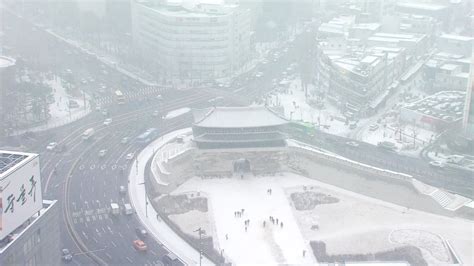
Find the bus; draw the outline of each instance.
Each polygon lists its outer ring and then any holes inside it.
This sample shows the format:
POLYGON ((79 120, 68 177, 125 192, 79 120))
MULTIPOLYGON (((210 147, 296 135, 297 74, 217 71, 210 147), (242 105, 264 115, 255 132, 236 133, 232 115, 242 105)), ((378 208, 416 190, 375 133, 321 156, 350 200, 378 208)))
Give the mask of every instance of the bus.
POLYGON ((149 128, 143 133, 137 137, 136 142, 142 144, 146 144, 150 142, 155 139, 158 135, 158 130, 155 128, 149 128))
POLYGON ((116 100, 119 105, 124 104, 125 104, 125 97, 123 93, 119 90, 116 90, 115 93, 116 100))

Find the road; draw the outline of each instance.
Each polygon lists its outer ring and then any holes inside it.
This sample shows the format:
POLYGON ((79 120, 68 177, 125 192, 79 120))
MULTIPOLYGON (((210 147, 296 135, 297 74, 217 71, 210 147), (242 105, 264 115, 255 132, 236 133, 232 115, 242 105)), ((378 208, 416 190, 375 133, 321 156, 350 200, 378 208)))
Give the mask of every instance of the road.
MULTIPOLYGON (((74 123, 49 131, 8 138, 5 142, 26 146, 30 151, 40 153, 42 179, 44 198, 60 200, 63 214, 61 226, 62 238, 62 246, 68 248, 75 254, 73 263, 80 265, 96 264, 101 261, 110 264, 125 264, 154 265, 159 263, 159 258, 168 251, 158 243, 150 239, 146 240, 150 250, 146 255, 136 252, 132 246, 132 241, 136 239, 135 229, 142 226, 134 215, 113 217, 110 213, 110 202, 128 203, 127 196, 122 197, 118 192, 119 185, 126 185, 126 173, 129 169, 130 162, 125 160, 124 155, 130 152, 135 152, 142 148, 133 143, 124 145, 119 142, 124 136, 135 137, 149 127, 157 127, 161 133, 191 125, 191 116, 186 115, 165 121, 151 117, 152 111, 157 110, 162 114, 181 107, 209 107, 208 99, 217 96, 223 96, 227 102, 236 105, 246 105, 258 100, 260 96, 273 90, 273 79, 280 79, 287 66, 298 58, 298 45, 293 45, 275 62, 259 66, 257 70, 264 73, 260 79, 248 74, 245 82, 227 89, 204 88, 198 91, 193 90, 184 92, 148 88, 116 71, 100 64, 92 57, 87 57, 64 44, 59 44, 49 33, 45 35, 31 25, 21 24, 31 42, 45 41, 39 52, 50 56, 42 59, 53 73, 61 73, 65 69, 71 69, 73 76, 73 82, 78 83, 85 77, 92 76, 95 81, 83 89, 89 93, 94 94, 94 86, 102 83, 111 88, 122 88, 128 96, 129 103, 122 106, 114 105, 110 95, 98 96, 96 102, 107 107, 113 122, 108 128, 102 124, 104 117, 97 111, 74 123), (67 147, 66 153, 59 154, 45 151, 45 144, 54 140, 67 147), (90 127, 95 127, 97 134, 92 142, 83 142, 80 137, 83 131, 90 127), (108 149, 107 155, 103 158, 99 158, 98 153, 100 149, 108 149), (158 93, 163 94, 164 101, 157 101, 154 97, 158 93), (55 47, 51 53, 46 52, 50 47, 55 47)), ((406 172, 429 184, 443 187, 464 195, 472 195, 472 176, 460 171, 432 169, 425 161, 382 150, 372 145, 361 143, 359 147, 353 148, 344 144, 348 139, 321 133, 315 138, 303 140, 355 160, 396 171, 406 172)))

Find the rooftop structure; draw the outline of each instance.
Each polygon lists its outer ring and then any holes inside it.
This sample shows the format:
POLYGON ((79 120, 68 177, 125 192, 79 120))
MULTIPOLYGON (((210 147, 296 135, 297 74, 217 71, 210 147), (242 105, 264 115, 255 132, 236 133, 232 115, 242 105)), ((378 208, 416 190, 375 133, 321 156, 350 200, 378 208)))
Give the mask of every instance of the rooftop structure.
POLYGON ((258 106, 253 107, 219 107, 208 109, 204 116, 197 120, 194 125, 199 127, 230 128, 250 128, 257 127, 280 126, 288 123, 288 121, 280 117, 271 111, 264 107, 258 106))
POLYGON ((21 166, 21 164, 26 162, 26 159, 33 155, 34 154, 13 153, 12 152, 0 151, 0 180, 2 180, 5 174, 6 176, 8 171, 14 171, 14 169, 21 166))
POLYGON ((195 122, 193 126, 193 132, 194 140, 199 148, 243 148, 284 146, 286 137, 284 133, 284 127, 287 125, 288 121, 280 117, 265 107, 216 107, 211 109, 197 110, 194 113, 195 122))

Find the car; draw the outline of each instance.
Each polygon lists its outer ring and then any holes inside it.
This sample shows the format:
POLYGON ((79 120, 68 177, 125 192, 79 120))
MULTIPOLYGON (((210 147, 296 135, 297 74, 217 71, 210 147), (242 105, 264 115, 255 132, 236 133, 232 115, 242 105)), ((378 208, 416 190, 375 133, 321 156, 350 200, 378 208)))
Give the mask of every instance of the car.
POLYGON ((397 151, 397 147, 396 146, 393 142, 387 141, 381 141, 383 142, 378 142, 377 145, 379 147, 386 150, 390 151, 395 152, 397 151))
POLYGON ((67 249, 63 249, 61 250, 62 256, 62 260, 68 263, 69 262, 71 262, 73 257, 72 256, 71 252, 67 249))
POLYGON ((354 129, 357 128, 357 124, 355 123, 351 123, 349 126, 350 129, 354 129))
POLYGON ((130 138, 129 137, 125 137, 121 139, 121 144, 127 144, 129 142, 130 138))
POLYGON ((441 161, 438 161, 434 160, 436 161, 432 161, 428 164, 430 164, 430 166, 438 168, 443 168, 445 167, 445 163, 441 161))
POLYGON ((52 142, 48 144, 46 148, 47 150, 51 151, 55 150, 58 144, 57 142, 52 142))
POLYGON ((263 76, 263 72, 257 72, 255 75, 255 77, 259 78, 263 76))
POLYGON ((71 109, 78 108, 80 107, 78 103, 77 102, 73 100, 69 100, 68 105, 69 108, 71 109))
POLYGON ((359 147, 360 144, 354 141, 348 141, 350 142, 346 142, 346 145, 353 147, 359 147))
POLYGON ((147 247, 145 243, 142 240, 138 239, 133 241, 133 247, 138 251, 147 251, 147 247))
POLYGON ((107 126, 111 124, 112 123, 112 119, 110 118, 109 118, 105 119, 106 120, 102 123, 106 126, 107 126))
POLYGON ((142 228, 136 228, 135 231, 137 235, 140 239, 144 239, 146 238, 148 234, 146 230, 142 228))
POLYGON ((376 124, 373 124, 369 126, 369 130, 372 131, 374 131, 378 129, 380 127, 376 124))
POLYGON ((58 145, 55 149, 56 153, 62 153, 66 151, 67 149, 67 148, 66 144, 61 144, 63 145, 58 145))
POLYGON ((105 157, 106 153, 107 155, 107 150, 105 149, 103 149, 99 151, 99 157, 105 157))
POLYGON ((153 117, 157 117, 159 114, 159 113, 156 109, 152 114, 153 117))
POLYGON ((127 159, 125 160, 129 160, 128 161, 133 159, 135 156, 135 154, 133 153, 128 153, 125 158, 127 159))
POLYGON ((119 193, 123 195, 124 194, 126 194, 127 190, 125 186, 123 186, 123 185, 119 187, 119 193))
POLYGON ((158 94, 156 97, 157 100, 163 100, 163 98, 161 94, 158 94))

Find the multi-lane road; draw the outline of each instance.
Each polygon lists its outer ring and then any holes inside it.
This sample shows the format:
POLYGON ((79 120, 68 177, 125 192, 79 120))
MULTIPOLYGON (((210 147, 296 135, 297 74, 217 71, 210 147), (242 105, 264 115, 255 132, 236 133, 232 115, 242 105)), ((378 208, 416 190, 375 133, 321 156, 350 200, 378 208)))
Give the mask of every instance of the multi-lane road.
MULTIPOLYGON (((71 250, 74 255, 73 263, 80 265, 95 264, 128 264, 151 265, 160 264, 159 259, 167 252, 164 246, 150 238, 146 240, 150 250, 145 254, 135 251, 131 242, 138 238, 134 230, 141 227, 140 223, 134 215, 128 216, 121 214, 117 216, 110 215, 110 202, 129 203, 128 195, 119 193, 119 187, 127 184, 127 178, 130 162, 124 158, 127 153, 139 151, 141 147, 134 143, 121 144, 121 138, 126 137, 134 138, 149 127, 156 127, 163 134, 169 131, 188 126, 193 122, 189 113, 169 120, 162 120, 151 115, 157 109, 161 115, 169 111, 183 107, 203 107, 211 105, 208 100, 217 96, 223 96, 229 103, 245 105, 273 89, 273 79, 281 79, 281 73, 298 58, 297 45, 289 45, 287 52, 282 53, 278 61, 259 66, 258 71, 264 72, 261 78, 251 77, 239 86, 226 89, 212 89, 208 88, 183 92, 149 88, 132 81, 112 69, 104 68, 92 58, 84 58, 65 44, 57 45, 47 34, 47 46, 58 47, 47 61, 59 61, 51 71, 70 68, 75 75, 82 76, 94 75, 96 80, 110 87, 122 87, 131 102, 121 106, 114 105, 112 98, 98 97, 97 102, 107 107, 113 122, 108 126, 103 125, 103 117, 101 113, 95 112, 72 124, 41 133, 29 134, 9 139, 10 143, 16 143, 41 154, 42 176, 43 189, 45 198, 60 200, 63 214, 61 218, 62 246, 71 250), (49 152, 45 150, 45 144, 53 141, 58 142, 66 147, 66 151, 62 153, 49 152), (82 131, 93 126, 96 132, 94 139, 85 142, 81 138, 82 131), (98 154, 101 149, 107 149, 107 155, 100 158, 98 154), (157 101, 155 97, 158 93, 163 95, 164 101, 157 101)), ((443 187, 465 195, 472 195, 472 175, 456 170, 442 170, 450 172, 443 172, 429 167, 425 161, 407 157, 380 149, 372 145, 361 143, 358 148, 345 145, 346 139, 321 133, 319 135, 306 141, 355 160, 389 169, 410 173, 426 183, 443 187)), ((41 35, 37 28, 31 35, 41 35)), ((32 25, 22 25, 30 29, 32 25)), ((302 42, 298 38, 295 43, 302 42)))
MULTIPOLYGON (((84 121, 75 126, 73 132, 69 134, 66 128, 62 129, 67 135, 59 139, 57 133, 55 140, 68 147, 66 152, 60 154, 40 150, 42 157, 42 172, 45 197, 62 199, 64 225, 63 232, 72 238, 65 237, 63 242, 64 246, 70 248, 74 254, 89 252, 87 256, 75 255, 75 261, 81 264, 91 263, 89 257, 111 264, 126 263, 126 262, 152 265, 156 264, 160 257, 166 254, 166 250, 154 241, 147 241, 150 251, 145 255, 135 251, 132 245, 132 241, 138 238, 134 230, 141 226, 134 216, 111 215, 110 208, 110 202, 124 203, 129 201, 126 194, 119 194, 119 187, 127 185, 128 168, 130 161, 125 158, 125 154, 136 152, 142 147, 133 142, 125 144, 121 143, 122 137, 128 137, 132 139, 149 127, 156 127, 162 133, 188 126, 192 121, 190 113, 165 121, 151 115, 150 110, 156 106, 145 108, 123 114, 112 116, 113 123, 107 127, 102 124, 102 120, 91 123, 84 121), (92 140, 85 141, 81 139, 82 131, 90 127, 94 127, 96 132, 92 140), (103 157, 99 157, 99 151, 103 149, 107 149, 107 154, 103 157)), ((205 105, 212 96, 199 93, 186 93, 186 97, 178 98, 164 102, 160 109, 163 113, 182 107, 199 107, 205 105)))

